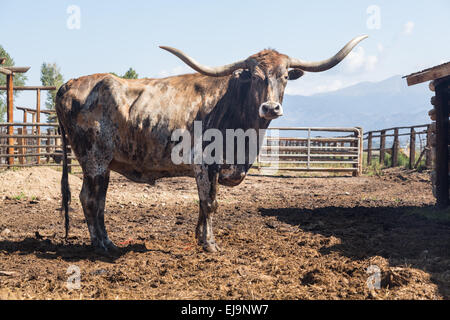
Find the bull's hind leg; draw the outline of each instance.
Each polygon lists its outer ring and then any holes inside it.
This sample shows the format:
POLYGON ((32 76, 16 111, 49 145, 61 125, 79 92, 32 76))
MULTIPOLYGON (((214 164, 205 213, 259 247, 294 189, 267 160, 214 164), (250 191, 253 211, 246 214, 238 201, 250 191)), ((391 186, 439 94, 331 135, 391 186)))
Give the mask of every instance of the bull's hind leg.
POLYGON ((219 251, 220 249, 216 243, 214 237, 212 223, 212 215, 216 212, 218 205, 216 200, 218 173, 212 166, 199 165, 195 167, 196 180, 198 189, 199 199, 199 217, 196 232, 196 238, 206 251, 211 252, 219 251))
POLYGON ((89 231, 92 245, 96 251, 102 254, 106 254, 115 253, 118 249, 108 237, 104 222, 104 214, 106 195, 109 182, 109 170, 105 170, 104 173, 98 174, 90 174, 84 171, 82 189, 80 193, 80 200, 82 204, 85 217, 89 231))

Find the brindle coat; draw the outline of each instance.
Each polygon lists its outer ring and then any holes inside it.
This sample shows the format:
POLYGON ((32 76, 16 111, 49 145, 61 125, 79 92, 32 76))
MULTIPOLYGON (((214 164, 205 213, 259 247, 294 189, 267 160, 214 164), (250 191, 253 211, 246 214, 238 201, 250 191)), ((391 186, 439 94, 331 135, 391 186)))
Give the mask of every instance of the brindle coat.
MULTIPOLYGON (((303 71, 299 69, 289 69, 288 57, 273 50, 265 50, 250 57, 253 65, 245 71, 241 69, 228 76, 211 77, 196 73, 158 79, 125 80, 110 74, 96 74, 71 80, 61 87, 57 95, 56 109, 62 132, 69 139, 63 145, 70 144, 83 170, 83 184, 80 197, 93 246, 102 252, 108 252, 118 250, 108 237, 104 222, 104 209, 110 171, 115 171, 136 182, 152 183, 161 177, 192 176, 196 179, 200 201, 199 216, 196 233, 199 243, 208 251, 215 251, 219 249, 214 239, 212 227, 212 215, 218 208, 216 198, 218 184, 231 186, 238 185, 244 178, 254 159, 248 159, 245 165, 172 164, 171 151, 177 142, 171 141, 172 132, 177 129, 187 129, 193 137, 193 125, 195 120, 203 121, 203 130, 214 127, 225 133, 225 129, 265 129, 269 126, 270 120, 282 115, 281 106, 286 82, 303 76, 303 71), (260 107, 265 104, 264 111, 260 107)), ((66 236, 68 228, 68 187, 66 170, 63 174, 63 206, 66 211, 66 236)))

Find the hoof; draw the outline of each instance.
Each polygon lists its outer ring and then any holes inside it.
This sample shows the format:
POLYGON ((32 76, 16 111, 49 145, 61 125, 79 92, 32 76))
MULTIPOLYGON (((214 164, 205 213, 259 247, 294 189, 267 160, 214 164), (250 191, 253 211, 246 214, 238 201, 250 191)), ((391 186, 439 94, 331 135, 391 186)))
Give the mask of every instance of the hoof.
POLYGON ((106 245, 102 242, 101 242, 94 245, 93 244, 94 252, 97 254, 106 257, 114 257, 120 254, 122 250, 111 242, 107 243, 106 245))
POLYGON ((113 242, 109 242, 106 247, 107 247, 107 250, 110 255, 115 255, 113 256, 119 255, 122 251, 122 249, 116 246, 113 242))
POLYGON ((207 243, 203 245, 203 248, 206 252, 211 253, 218 252, 222 251, 220 247, 214 242, 212 243, 207 243))
POLYGON ((102 245, 93 245, 93 252, 98 255, 106 257, 110 256, 109 252, 108 252, 107 248, 102 245))

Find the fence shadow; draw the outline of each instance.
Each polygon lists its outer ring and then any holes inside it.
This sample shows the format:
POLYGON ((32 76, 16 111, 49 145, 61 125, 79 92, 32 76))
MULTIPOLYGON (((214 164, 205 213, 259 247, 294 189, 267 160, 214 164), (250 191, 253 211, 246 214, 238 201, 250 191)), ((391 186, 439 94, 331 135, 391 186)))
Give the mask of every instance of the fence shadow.
POLYGON ((61 258, 66 261, 72 261, 70 262, 84 260, 108 262, 112 263, 122 256, 130 252, 144 252, 148 251, 143 244, 129 244, 125 247, 121 247, 119 252, 116 254, 107 256, 96 253, 91 246, 86 244, 64 243, 54 243, 48 239, 38 239, 29 237, 19 241, 6 240, 0 241, 0 250, 8 253, 33 254, 40 258, 51 259, 61 258))
POLYGON ((330 246, 324 246, 319 249, 320 253, 325 255, 332 252, 336 252, 353 260, 364 260, 376 256, 380 256, 388 260, 391 267, 408 265, 412 267, 423 270, 431 275, 431 281, 437 285, 441 294, 448 299, 450 295, 450 288, 438 279, 444 273, 448 272, 450 257, 450 223, 431 220, 417 214, 422 210, 432 210, 432 207, 414 207, 400 206, 398 207, 356 207, 352 208, 332 207, 326 207, 314 209, 292 208, 282 208, 278 209, 259 208, 259 212, 264 216, 275 216, 279 221, 301 228, 306 232, 310 232, 328 237, 333 236, 340 239, 340 243, 330 246))
POLYGON ((250 173, 246 175, 248 176, 259 177, 274 178, 289 179, 293 178, 312 179, 330 179, 349 178, 355 178, 350 174, 331 175, 325 174, 321 175, 317 175, 309 174, 311 175, 303 174, 299 174, 284 172, 281 174, 271 175, 267 175, 256 173, 250 173))

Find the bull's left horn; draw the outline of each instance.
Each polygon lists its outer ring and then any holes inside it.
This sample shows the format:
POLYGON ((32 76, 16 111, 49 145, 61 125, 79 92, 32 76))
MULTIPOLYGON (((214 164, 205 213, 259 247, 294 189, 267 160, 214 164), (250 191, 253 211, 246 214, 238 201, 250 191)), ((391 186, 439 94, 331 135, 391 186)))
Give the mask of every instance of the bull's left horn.
POLYGON ((361 36, 357 37, 352 40, 345 45, 338 53, 329 59, 317 62, 309 62, 294 58, 289 58, 289 68, 298 68, 310 72, 320 72, 328 70, 332 68, 342 61, 352 50, 357 44, 368 37, 366 34, 361 36))
POLYGON ((170 52, 179 58, 188 65, 192 68, 198 72, 208 76, 217 77, 225 76, 230 74, 234 72, 235 70, 239 69, 243 69, 247 68, 247 64, 246 60, 242 60, 228 65, 217 67, 210 67, 202 65, 196 61, 179 50, 171 47, 164 46, 160 46, 160 48, 170 52))

